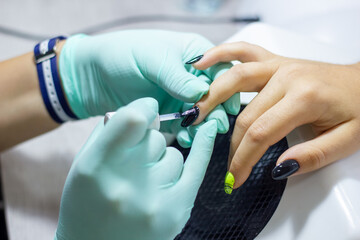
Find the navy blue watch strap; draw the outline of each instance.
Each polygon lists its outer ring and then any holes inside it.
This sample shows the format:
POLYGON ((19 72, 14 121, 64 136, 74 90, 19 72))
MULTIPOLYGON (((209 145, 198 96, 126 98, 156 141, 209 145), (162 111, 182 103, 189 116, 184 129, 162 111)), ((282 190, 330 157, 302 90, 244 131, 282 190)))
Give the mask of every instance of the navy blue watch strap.
POLYGON ((62 36, 42 41, 34 47, 34 54, 37 70, 40 88, 44 103, 46 108, 53 120, 60 123, 67 121, 79 119, 72 111, 68 105, 61 84, 57 67, 57 60, 55 50, 56 45, 57 41, 65 39, 66 38, 62 36))

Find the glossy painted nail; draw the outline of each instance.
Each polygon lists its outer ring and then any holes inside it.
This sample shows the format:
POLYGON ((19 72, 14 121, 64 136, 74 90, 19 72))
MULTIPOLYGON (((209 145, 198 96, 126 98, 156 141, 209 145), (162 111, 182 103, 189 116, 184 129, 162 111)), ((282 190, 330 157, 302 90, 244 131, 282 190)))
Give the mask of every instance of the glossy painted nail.
POLYGON ((200 112, 200 109, 196 106, 194 106, 194 107, 182 113, 181 115, 185 117, 181 123, 182 128, 183 127, 187 127, 191 125, 198 117, 200 112))
POLYGON ((203 56, 204 55, 200 55, 198 56, 197 56, 186 62, 186 64, 192 64, 197 62, 200 61, 203 56))
POLYGON ((275 180, 281 180, 285 179, 296 172, 297 172, 300 167, 298 162, 296 160, 292 159, 291 159, 283 162, 276 166, 272 171, 272 178, 275 180))
POLYGON ((234 181, 235 183, 234 177, 232 173, 228 171, 226 174, 225 178, 224 189, 225 193, 230 195, 232 193, 233 189, 234 181))

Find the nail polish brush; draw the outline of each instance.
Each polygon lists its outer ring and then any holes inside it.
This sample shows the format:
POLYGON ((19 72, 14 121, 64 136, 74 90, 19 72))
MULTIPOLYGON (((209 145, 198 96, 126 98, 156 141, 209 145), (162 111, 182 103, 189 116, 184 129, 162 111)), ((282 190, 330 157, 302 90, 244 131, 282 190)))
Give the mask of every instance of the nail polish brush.
MULTIPOLYGON (((156 129, 159 130, 160 128, 160 122, 165 121, 174 120, 179 119, 184 117, 187 118, 190 116, 198 115, 198 109, 199 108, 195 107, 181 113, 179 112, 172 113, 160 115, 158 113, 154 121, 149 127, 150 128, 156 129)), ((107 121, 111 119, 116 113, 117 112, 109 112, 105 114, 104 121, 104 126, 107 122, 107 121)))

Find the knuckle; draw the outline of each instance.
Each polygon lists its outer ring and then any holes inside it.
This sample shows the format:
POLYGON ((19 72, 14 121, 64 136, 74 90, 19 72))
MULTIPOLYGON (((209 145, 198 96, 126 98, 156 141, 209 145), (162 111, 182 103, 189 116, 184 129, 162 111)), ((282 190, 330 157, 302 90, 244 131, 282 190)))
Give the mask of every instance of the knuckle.
POLYGON ((151 129, 150 134, 151 141, 155 142, 160 148, 164 148, 165 150, 166 146, 166 140, 163 134, 156 130, 152 130, 151 129))
POLYGON ((169 155, 170 156, 171 156, 173 162, 177 164, 173 164, 176 166, 182 167, 182 166, 184 162, 184 158, 180 151, 177 149, 173 147, 167 147, 166 150, 169 155))
POLYGON ((135 128, 147 124, 147 120, 145 116, 141 114, 139 114, 137 110, 134 109, 129 107, 124 107, 126 108, 120 109, 123 111, 119 111, 118 114, 121 115, 121 120, 123 120, 125 125, 130 128, 135 127, 135 128))
POLYGON ((301 74, 303 70, 304 66, 304 65, 298 62, 296 62, 292 60, 284 60, 280 65, 287 73, 288 74, 294 75, 301 74))
POLYGON ((258 123, 250 126, 246 134, 249 140, 250 141, 254 143, 260 143, 266 141, 267 137, 267 133, 264 126, 262 124, 258 123))
POLYGON ((315 148, 315 147, 311 149, 311 151, 308 156, 310 161, 314 163, 313 164, 314 169, 312 170, 318 169, 326 165, 326 156, 323 150, 319 148, 315 148))
POLYGON ((235 86, 234 86, 237 91, 241 90, 245 86, 247 86, 246 81, 247 80, 249 75, 247 71, 248 71, 245 65, 243 64, 236 64, 230 69, 228 74, 232 75, 236 78, 236 82, 234 82, 235 86))
POLYGON ((279 71, 281 75, 281 79, 283 79, 287 81, 292 81, 300 76, 304 74, 303 66, 299 63, 292 60, 283 60, 279 65, 279 71))
POLYGON ((149 227, 153 225, 154 222, 158 222, 157 221, 159 217, 159 208, 157 205, 156 207, 152 206, 153 207, 148 207, 144 208, 142 213, 145 223, 147 223, 149 227))
POLYGON ((243 115, 239 115, 236 120, 236 122, 235 126, 239 129, 248 129, 252 123, 252 120, 248 117, 246 116, 248 115, 241 116, 243 115))
POLYGON ((242 46, 241 42, 237 42, 235 43, 224 43, 220 45, 218 46, 220 46, 222 51, 224 51, 229 52, 234 50, 234 46, 236 48, 241 48, 241 44, 242 46))
POLYGON ((97 161, 92 161, 90 165, 89 161, 83 161, 91 159, 91 157, 93 153, 93 151, 88 151, 86 152, 81 152, 76 158, 77 163, 76 166, 73 171, 74 171, 76 176, 77 176, 76 179, 83 182, 90 182, 95 181, 96 177, 96 173, 98 173, 103 167, 103 161, 106 157, 106 155, 102 154, 98 155, 97 161))
POLYGON ((310 86, 304 86, 301 90, 301 91, 297 97, 298 98, 297 101, 305 103, 314 103, 319 97, 319 93, 317 88, 312 85, 308 85, 310 86))
POLYGON ((235 47, 242 52, 246 49, 247 49, 252 46, 253 46, 253 45, 247 42, 243 41, 238 41, 240 42, 232 43, 227 43, 227 46, 229 46, 229 48, 233 49, 233 46, 237 46, 235 47))
POLYGON ((231 70, 232 72, 239 77, 245 76, 244 75, 246 72, 246 67, 245 69, 243 64, 237 64, 235 65, 231 68, 231 70))
POLYGON ((255 77, 257 74, 258 69, 265 67, 261 64, 263 63, 254 62, 250 62, 252 63, 237 64, 233 66, 230 70, 230 73, 235 76, 236 81, 236 85, 234 86, 235 90, 240 92, 245 91, 255 91, 259 91, 264 87, 265 79, 267 78, 262 78, 262 77, 255 79, 255 77))

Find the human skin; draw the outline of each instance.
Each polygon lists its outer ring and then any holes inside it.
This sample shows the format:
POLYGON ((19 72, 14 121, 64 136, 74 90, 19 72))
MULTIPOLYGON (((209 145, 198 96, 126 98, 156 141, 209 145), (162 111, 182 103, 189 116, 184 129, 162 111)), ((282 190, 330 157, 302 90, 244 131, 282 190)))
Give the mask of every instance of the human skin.
POLYGON ((360 148, 360 63, 345 65, 341 65, 289 58, 276 55, 258 46, 243 42, 222 44, 207 51, 202 59, 193 65, 197 69, 205 69, 219 62, 238 60, 243 63, 234 66, 211 84, 209 92, 196 104, 200 109, 200 115, 194 124, 198 124, 214 107, 223 102, 236 92, 260 92, 243 111, 237 119, 231 139, 228 169, 234 176, 235 180, 234 188, 240 187, 250 175, 252 168, 271 145, 276 143, 297 127, 306 124, 310 124, 316 135, 314 139, 301 143, 290 148, 279 157, 277 165, 287 160, 296 160, 301 168, 293 175, 301 174, 316 170, 353 153, 360 148))
MULTIPOLYGON (((19 143, 54 129, 60 125, 52 120, 45 107, 42 98, 38 81, 38 77, 33 52, 30 52, 23 55, 4 61, 0 63, 0 85, 1 83, 0 94, 0 152, 19 143)), ((58 43, 55 50, 58 57, 65 40, 58 43)))

